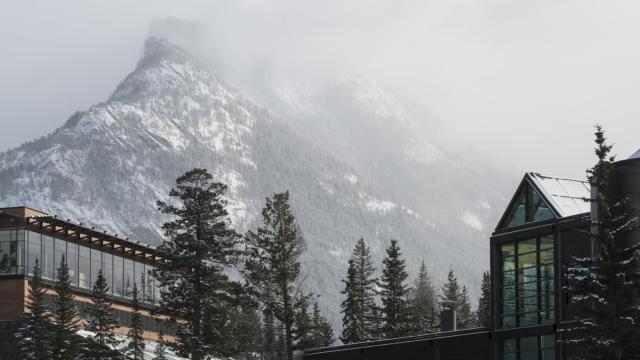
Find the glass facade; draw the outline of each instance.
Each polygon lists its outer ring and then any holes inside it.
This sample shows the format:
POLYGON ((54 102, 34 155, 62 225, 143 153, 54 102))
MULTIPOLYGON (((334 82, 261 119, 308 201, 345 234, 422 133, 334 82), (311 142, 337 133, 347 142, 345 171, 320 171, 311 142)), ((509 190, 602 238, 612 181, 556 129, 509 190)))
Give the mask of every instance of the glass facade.
POLYGON ((72 285, 85 289, 90 289, 97 278, 98 272, 101 268, 113 295, 131 299, 133 292, 133 286, 135 281, 141 294, 141 302, 154 303, 159 300, 158 283, 152 276, 154 270, 153 266, 125 258, 81 245, 22 229, 17 230, 0 230, 0 275, 18 275, 25 274, 32 275, 36 260, 40 265, 42 270, 43 278, 54 281, 56 270, 63 256, 69 266, 72 285))
POLYGON ((11 230, 0 232, 0 274, 23 274, 25 270, 24 256, 25 248, 25 234, 24 230, 11 230))
POLYGON ((555 283, 554 260, 554 242, 552 235, 522 240, 499 245, 499 295, 500 299, 499 314, 501 328, 510 328, 554 323, 555 317, 555 283))
POLYGON ((555 217, 551 210, 539 194, 532 186, 525 182, 525 184, 517 195, 514 203, 509 211, 509 214, 503 227, 510 227, 522 225, 531 222, 546 220, 551 219, 555 217))
POLYGON ((503 360, 555 360, 555 335, 547 335, 545 336, 538 336, 504 340, 501 343, 501 349, 500 358, 503 360))

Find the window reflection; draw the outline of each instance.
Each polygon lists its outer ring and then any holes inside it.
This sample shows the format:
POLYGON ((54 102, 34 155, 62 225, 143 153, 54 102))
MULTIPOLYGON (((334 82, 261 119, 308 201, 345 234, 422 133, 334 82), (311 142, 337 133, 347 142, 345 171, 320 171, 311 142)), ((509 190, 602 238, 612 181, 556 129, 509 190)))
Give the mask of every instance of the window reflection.
POLYGON ((501 271, 499 275, 500 285, 500 302, 499 315, 503 329, 507 328, 552 323, 554 319, 555 302, 554 293, 555 286, 554 281, 554 262, 553 237, 546 236, 541 238, 525 239, 500 246, 499 258, 501 271))

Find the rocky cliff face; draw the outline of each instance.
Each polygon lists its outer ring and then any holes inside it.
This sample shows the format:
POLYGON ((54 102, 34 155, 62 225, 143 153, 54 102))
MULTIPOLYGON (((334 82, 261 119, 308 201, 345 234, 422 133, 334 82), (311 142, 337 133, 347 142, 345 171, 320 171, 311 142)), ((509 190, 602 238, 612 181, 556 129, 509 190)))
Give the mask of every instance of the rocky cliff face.
POLYGON ((410 272, 414 272, 423 258, 434 278, 443 280, 451 267, 476 293, 482 270, 488 268, 488 235, 506 201, 502 183, 503 176, 482 163, 441 151, 412 129, 412 119, 400 105, 378 88, 359 78, 344 78, 293 100, 271 83, 263 85, 269 89, 259 107, 220 80, 188 53, 162 39, 148 39, 144 57, 107 100, 73 116, 54 133, 0 154, 0 206, 26 205, 97 226, 108 231, 155 244, 161 241, 160 225, 165 220, 156 209, 156 200, 165 200, 176 178, 191 167, 207 167, 217 179, 229 185, 231 222, 241 232, 255 225, 266 195, 290 189, 293 208, 306 235, 307 249, 303 257, 305 287, 322 296, 319 302, 337 326, 339 322, 340 291, 348 257, 356 239, 364 236, 379 261, 391 238, 399 239, 410 272))

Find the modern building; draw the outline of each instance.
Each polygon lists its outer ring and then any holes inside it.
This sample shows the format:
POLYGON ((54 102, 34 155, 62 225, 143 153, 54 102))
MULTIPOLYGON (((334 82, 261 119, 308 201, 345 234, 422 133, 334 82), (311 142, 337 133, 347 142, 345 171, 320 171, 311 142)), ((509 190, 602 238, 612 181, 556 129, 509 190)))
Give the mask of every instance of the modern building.
MULTIPOLYGON (((304 354, 305 360, 355 360, 359 359, 376 360, 418 359, 427 360, 545 360, 562 359, 566 357, 566 350, 556 343, 556 335, 565 322, 574 319, 575 313, 563 288, 563 266, 575 256, 590 256, 592 247, 590 233, 590 185, 584 181, 545 176, 535 173, 527 173, 520 183, 490 239, 490 268, 492 283, 492 313, 490 327, 484 328, 446 331, 416 336, 308 350, 304 354)), ((640 159, 630 159, 636 170, 640 174, 640 159)), ((625 165, 624 161, 615 164, 618 169, 625 165)), ((640 187, 640 177, 635 181, 640 187)))
POLYGON ((97 277, 98 271, 102 271, 108 283, 115 316, 120 326, 115 333, 127 334, 132 312, 132 299, 134 284, 138 287, 144 334, 143 338, 156 341, 161 331, 166 339, 172 341, 173 329, 161 321, 164 317, 152 311, 160 296, 158 281, 153 278, 153 271, 157 263, 161 260, 156 254, 154 247, 119 237, 94 228, 26 207, 15 207, 11 208, 0 208, 0 325, 19 321, 24 311, 29 290, 29 280, 37 260, 42 270, 42 276, 48 288, 47 302, 51 309, 55 306, 55 293, 52 288, 56 278, 56 269, 64 256, 69 267, 75 300, 81 318, 86 319, 86 309, 90 302, 91 288, 97 277))

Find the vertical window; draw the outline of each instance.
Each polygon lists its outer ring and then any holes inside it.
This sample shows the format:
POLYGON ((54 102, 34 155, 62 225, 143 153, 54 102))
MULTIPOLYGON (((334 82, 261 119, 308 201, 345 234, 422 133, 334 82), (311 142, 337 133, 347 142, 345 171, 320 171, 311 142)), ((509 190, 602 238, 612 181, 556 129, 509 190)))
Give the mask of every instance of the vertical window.
POLYGON ((69 268, 69 272, 71 280, 71 285, 78 286, 78 256, 79 258, 78 244, 70 243, 70 241, 67 245, 67 255, 66 260, 69 268))
POLYGON ((49 279, 53 280, 55 271, 54 248, 54 240, 52 237, 43 235, 42 238, 43 255, 42 256, 42 274, 43 278, 49 279))
POLYGON ((79 248, 78 273, 78 285, 79 287, 87 289, 91 287, 90 282, 90 249, 81 245, 79 248))
POLYGON ((66 242, 63 240, 58 239, 54 239, 54 280, 57 275, 56 273, 57 269, 60 265, 63 257, 65 257, 65 262, 66 260, 66 242))
POLYGON ((137 287, 138 292, 138 297, 142 302, 144 298, 144 296, 143 296, 146 284, 145 277, 145 275, 144 264, 139 262, 134 262, 134 266, 135 274, 134 280, 137 287))
POLYGON ((522 240, 516 242, 500 245, 498 257, 500 262, 499 285, 500 304, 499 312, 502 328, 508 328, 553 323, 555 319, 555 282, 553 236, 545 236, 538 238, 522 240))
POLYGON ((117 296, 124 296, 123 274, 124 272, 123 258, 118 256, 113 255, 113 294, 117 296))
POLYGON ((545 336, 539 336, 511 339, 501 341, 501 360, 555 360, 555 335, 547 335, 545 336))
POLYGON ((41 259, 42 249, 42 243, 41 234, 29 231, 28 234, 28 274, 33 276, 33 270, 37 261, 42 271, 43 264, 41 259))
POLYGON ((134 281, 135 281, 134 266, 134 262, 128 259, 124 259, 124 295, 128 298, 132 298, 134 281))
POLYGON ((103 274, 106 280, 109 289, 108 293, 111 294, 113 290, 113 255, 107 253, 103 253, 102 256, 102 266, 103 274))
POLYGON ((10 273, 11 267, 11 230, 5 231, 0 231, 0 274, 6 274, 10 273))
POLYGON ((145 286, 144 289, 144 301, 148 303, 154 303, 154 288, 155 280, 153 276, 153 272, 154 268, 153 266, 145 264, 146 280, 145 286))
POLYGON ((512 205, 509 209, 507 218, 501 223, 499 227, 510 227, 522 225, 531 222, 546 220, 556 217, 540 195, 530 184, 525 182, 518 192, 512 205))
POLYGON ((13 233, 15 234, 16 258, 15 256, 16 266, 16 274, 24 274, 25 272, 26 259, 25 258, 26 254, 25 253, 25 230, 17 230, 13 233))
POLYGON ((91 249, 91 280, 90 287, 92 287, 95 283, 97 279, 99 271, 101 270, 102 264, 102 252, 98 250, 95 249, 91 249))

